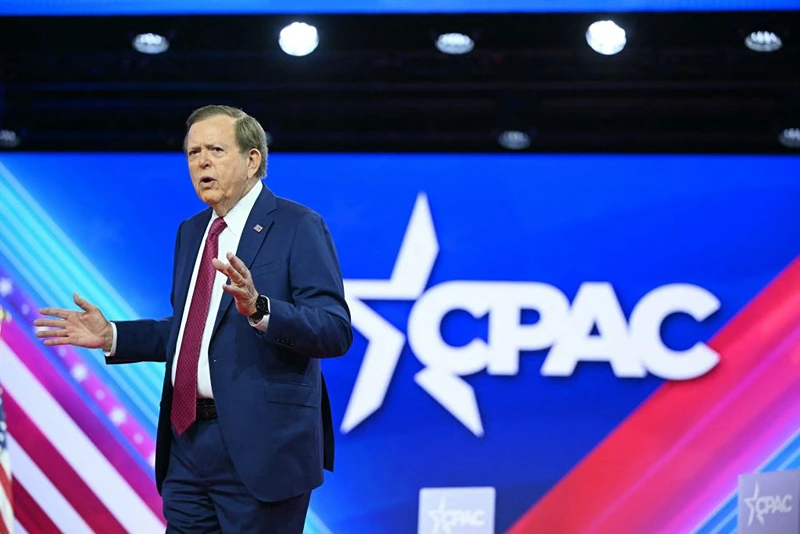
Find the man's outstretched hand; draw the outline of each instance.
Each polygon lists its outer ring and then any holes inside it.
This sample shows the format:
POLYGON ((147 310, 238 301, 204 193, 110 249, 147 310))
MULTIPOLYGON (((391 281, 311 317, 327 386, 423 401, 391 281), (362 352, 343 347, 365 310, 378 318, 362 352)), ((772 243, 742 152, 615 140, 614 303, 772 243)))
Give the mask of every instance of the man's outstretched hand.
POLYGON ((113 333, 111 324, 98 308, 76 294, 73 295, 74 302, 84 311, 78 311, 55 308, 42 308, 39 313, 43 316, 55 317, 49 318, 36 319, 33 324, 37 327, 47 327, 36 332, 37 337, 45 339, 44 345, 71 345, 89 348, 101 348, 107 351, 111 351, 113 340, 113 333))

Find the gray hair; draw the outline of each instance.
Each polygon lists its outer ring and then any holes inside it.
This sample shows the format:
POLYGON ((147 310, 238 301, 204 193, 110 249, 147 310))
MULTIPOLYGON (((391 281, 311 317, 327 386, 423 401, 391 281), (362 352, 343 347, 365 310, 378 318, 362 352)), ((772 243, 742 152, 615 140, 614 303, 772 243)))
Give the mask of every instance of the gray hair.
MULTIPOLYGON (((255 176, 260 179, 266 176, 268 152, 265 131, 257 120, 240 109, 224 105, 209 105, 197 109, 191 113, 186 123, 187 134, 192 125, 215 116, 224 115, 235 119, 235 137, 237 145, 242 153, 248 152, 252 149, 258 150, 263 155, 255 176)), ((184 143, 184 153, 186 150, 186 137, 184 143)))

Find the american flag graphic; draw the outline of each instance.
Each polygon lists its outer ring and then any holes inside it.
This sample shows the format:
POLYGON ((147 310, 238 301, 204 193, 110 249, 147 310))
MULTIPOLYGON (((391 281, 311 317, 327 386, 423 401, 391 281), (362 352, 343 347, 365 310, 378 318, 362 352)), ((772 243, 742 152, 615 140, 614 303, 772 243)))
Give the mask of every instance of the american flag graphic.
POLYGON ((156 490, 153 473, 155 426, 158 406, 151 388, 136 380, 139 373, 159 374, 164 372, 153 367, 115 371, 104 364, 101 352, 67 347, 47 347, 36 337, 33 322, 42 306, 72 307, 71 294, 76 290, 101 303, 116 318, 131 318, 135 314, 97 295, 117 295, 30 196, 0 164, 0 305, 12 318, 3 322, 0 337, 0 385, 3 389, 3 405, 7 426, 0 451, 10 459, 10 473, 13 478, 13 519, 8 515, 14 534, 163 533, 165 529, 161 499, 156 490))

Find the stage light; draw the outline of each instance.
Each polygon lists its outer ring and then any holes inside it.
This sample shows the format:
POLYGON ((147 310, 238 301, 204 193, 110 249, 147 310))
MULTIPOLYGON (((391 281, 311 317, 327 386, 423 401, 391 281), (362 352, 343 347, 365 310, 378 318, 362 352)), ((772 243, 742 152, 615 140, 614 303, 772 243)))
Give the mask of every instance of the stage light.
POLYGON ((611 20, 604 20, 598 21, 590 25, 586 33, 586 40, 590 47, 597 52, 604 55, 611 55, 619 53, 625 46, 627 42, 626 31, 611 20))
POLYGON ((745 39, 745 45, 751 50, 758 52, 773 52, 779 50, 782 46, 782 42, 779 36, 772 32, 768 31, 757 31, 749 34, 745 39))
POLYGON ((4 129, 0 129, 0 147, 5 148, 13 148, 17 147, 20 143, 20 139, 16 132, 12 130, 4 129))
POLYGON ((280 47, 286 54, 294 56, 306 56, 315 50, 319 43, 319 38, 317 29, 313 26, 305 23, 295 22, 281 29, 279 40, 280 47))
POLYGON ((498 138, 499 144, 503 147, 510 150, 522 150, 530 146, 531 142, 530 135, 524 132, 516 130, 509 130, 501 133, 498 138))
POLYGON ((800 128, 787 128, 780 133, 779 138, 780 143, 788 148, 792 148, 795 149, 800 148, 800 128))
POLYGON ((474 41, 467 35, 459 33, 446 33, 439 36, 435 44, 437 49, 442 52, 447 54, 456 55, 464 54, 468 53, 474 49, 474 41))
POLYGON ((132 45, 138 52, 146 54, 159 54, 169 50, 169 42, 167 38, 161 35, 152 33, 138 34, 133 40, 132 45))

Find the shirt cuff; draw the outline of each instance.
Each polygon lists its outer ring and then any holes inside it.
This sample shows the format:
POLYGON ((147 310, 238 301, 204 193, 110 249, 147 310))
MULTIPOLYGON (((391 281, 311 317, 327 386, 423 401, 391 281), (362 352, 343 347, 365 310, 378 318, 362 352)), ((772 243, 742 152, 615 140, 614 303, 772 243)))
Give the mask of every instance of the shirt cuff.
POLYGON ((262 332, 266 332, 268 327, 269 321, 271 314, 271 307, 269 298, 267 298, 267 307, 268 311, 261 320, 256 324, 252 319, 248 317, 248 321, 251 326, 257 329, 262 332))
POLYGON ((112 333, 112 347, 110 351, 103 351, 106 357, 111 357, 115 354, 117 343, 117 331, 115 323, 111 321, 112 333))

